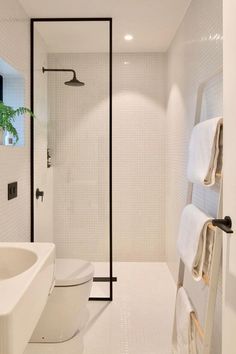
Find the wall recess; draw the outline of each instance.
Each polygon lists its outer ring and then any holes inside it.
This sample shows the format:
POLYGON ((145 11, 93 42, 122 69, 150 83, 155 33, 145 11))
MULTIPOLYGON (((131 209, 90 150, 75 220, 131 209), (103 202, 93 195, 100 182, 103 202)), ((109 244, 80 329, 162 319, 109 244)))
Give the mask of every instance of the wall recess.
MULTIPOLYGON (((7 105, 12 107, 15 109, 24 106, 24 79, 20 72, 18 72, 15 68, 10 65, 4 60, 0 57, 0 101, 2 101, 7 105)), ((25 116, 21 115, 15 118, 14 126, 18 133, 19 139, 15 145, 16 147, 24 145, 24 117, 25 116)), ((12 148, 11 144, 5 144, 5 141, 9 141, 4 133, 3 140, 3 145, 7 145, 12 148)))

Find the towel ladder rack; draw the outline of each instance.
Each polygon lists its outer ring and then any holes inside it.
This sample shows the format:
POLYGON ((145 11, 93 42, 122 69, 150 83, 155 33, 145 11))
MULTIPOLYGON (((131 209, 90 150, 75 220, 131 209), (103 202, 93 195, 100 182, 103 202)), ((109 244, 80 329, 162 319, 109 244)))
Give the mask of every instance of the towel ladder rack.
POLYGON ((204 273, 203 272, 202 279, 205 284, 205 285, 209 286, 209 284, 210 280, 208 275, 204 273))
MULTIPOLYGON (((208 288, 207 304, 206 309, 204 323, 203 328, 194 311, 191 314, 191 318, 196 328, 198 336, 201 339, 202 349, 199 354, 211 354, 211 340, 212 334, 216 300, 217 294, 217 290, 219 273, 221 261, 222 243, 221 230, 209 223, 208 228, 215 232, 214 237, 214 242, 210 270, 210 275, 206 274, 202 274, 202 280, 208 288)), ((182 260, 180 259, 178 280, 177 284, 177 290, 184 285, 184 280, 185 266, 182 260)), ((219 203, 218 208, 217 217, 222 217, 222 178, 220 184, 219 199, 219 203)), ((193 186, 190 186, 188 198, 188 203, 190 203, 192 199, 192 194, 193 186)))
MULTIPOLYGON (((201 348, 199 354, 211 354, 211 339, 212 337, 215 308, 219 275, 221 262, 222 244, 222 231, 217 227, 209 223, 208 228, 214 232, 214 242, 211 259, 210 274, 202 274, 202 279, 208 290, 206 308, 204 322, 204 326, 202 326, 195 312, 191 312, 191 318, 194 325, 195 325, 196 331, 201 341, 201 348)), ((202 83, 199 87, 197 95, 197 99, 195 119, 195 125, 200 122, 203 97, 204 90, 209 81, 224 71, 221 67, 217 72, 202 83)), ((219 195, 217 218, 221 218, 222 218, 222 195, 223 179, 222 166, 221 171, 217 170, 215 176, 217 180, 216 185, 218 185, 219 195)), ((177 286, 177 290, 184 285, 185 266, 182 260, 180 258, 177 286)), ((193 183, 188 182, 187 204, 192 203, 193 189, 193 183)), ((215 220, 219 222, 218 219, 215 220)), ((174 337, 174 330, 173 335, 174 337)))
POLYGON ((200 339, 201 339, 202 342, 204 337, 204 332, 202 328, 200 323, 197 318, 195 312, 191 312, 191 318, 194 324, 200 339))
POLYGON ((213 231, 216 231, 216 227, 211 224, 208 224, 208 228, 213 231))

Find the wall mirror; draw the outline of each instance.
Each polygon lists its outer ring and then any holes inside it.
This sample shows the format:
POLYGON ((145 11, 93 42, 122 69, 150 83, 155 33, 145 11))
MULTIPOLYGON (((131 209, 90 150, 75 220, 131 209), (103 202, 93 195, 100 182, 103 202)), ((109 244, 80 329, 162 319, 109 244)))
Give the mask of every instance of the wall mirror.
POLYGON ((42 242, 55 242, 57 257, 66 258, 82 259, 93 263, 95 270, 91 299, 98 300, 112 300, 112 211, 112 156, 111 152, 112 136, 112 24, 111 18, 69 19, 31 19, 31 105, 36 117, 32 123, 31 132, 31 175, 32 197, 32 241, 42 242))

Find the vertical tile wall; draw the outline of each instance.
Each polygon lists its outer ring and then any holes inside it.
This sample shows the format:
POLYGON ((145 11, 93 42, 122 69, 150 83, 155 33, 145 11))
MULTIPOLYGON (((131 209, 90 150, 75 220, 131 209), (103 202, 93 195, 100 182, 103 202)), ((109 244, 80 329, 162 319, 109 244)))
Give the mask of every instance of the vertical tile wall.
MULTIPOLYGON (((193 127, 196 107, 197 90, 200 84, 222 67, 222 0, 193 0, 171 45, 168 52, 168 86, 167 109, 167 183, 166 195, 167 199, 166 208, 166 232, 167 258, 168 264, 175 277, 177 276, 178 262, 176 250, 176 240, 180 215, 186 201, 187 184, 186 175, 187 151, 188 143, 192 127, 193 127)), ((205 91, 203 102, 202 120, 222 115, 222 74, 210 81, 205 91)), ((195 203, 207 212, 215 215, 217 198, 216 191, 212 190, 207 193, 197 187, 194 196, 195 203)), ((214 335, 214 342, 212 353, 221 354, 221 279, 219 283, 214 335)), ((189 292, 201 318, 203 317, 200 308, 205 308, 205 291, 198 292, 188 281, 187 285, 189 292)))
MULTIPOLYGON (((49 137, 53 155, 54 171, 54 238, 60 256, 77 256, 98 261, 107 259, 108 251, 108 174, 108 113, 107 99, 108 95, 107 56, 103 54, 49 54, 49 65, 59 67, 73 67, 77 69, 82 81, 87 82, 84 88, 69 88, 63 85, 65 74, 51 74, 49 78, 49 102, 51 123, 49 137)), ((166 75, 165 54, 143 53, 126 54, 114 54, 113 121, 113 229, 115 261, 161 261, 165 259, 165 228, 164 224, 165 202, 165 101, 166 75)))
MULTIPOLYGON (((25 119, 25 139, 24 146, 20 147, 0 147, 0 223, 1 227, 0 232, 0 241, 30 241, 30 160, 29 137, 29 120, 27 116, 25 119), (10 201, 7 200, 7 183, 18 181, 18 197, 10 201)), ((29 107, 29 84, 30 52, 29 48, 30 44, 29 31, 29 19, 16 0, 10 0, 6 1, 0 0, 0 58, 4 60, 18 71, 24 79, 24 95, 25 99, 24 104, 29 107)))
POLYGON ((166 136, 165 123, 166 63, 166 54, 152 53, 116 53, 114 57, 113 121, 113 177, 114 233, 114 247, 115 259, 119 261, 165 261, 165 256, 165 169, 165 144, 166 136))
POLYGON ((86 54, 49 54, 48 65, 52 68, 73 68, 78 74, 78 78, 86 84, 82 87, 72 87, 64 85, 65 81, 71 79, 72 73, 48 73, 49 93, 49 145, 52 151, 53 177, 53 201, 54 241, 57 247, 57 254, 62 257, 78 257, 94 261, 103 261, 108 259, 109 253, 109 168, 109 116, 108 93, 109 85, 108 54, 104 53, 98 54, 86 54))

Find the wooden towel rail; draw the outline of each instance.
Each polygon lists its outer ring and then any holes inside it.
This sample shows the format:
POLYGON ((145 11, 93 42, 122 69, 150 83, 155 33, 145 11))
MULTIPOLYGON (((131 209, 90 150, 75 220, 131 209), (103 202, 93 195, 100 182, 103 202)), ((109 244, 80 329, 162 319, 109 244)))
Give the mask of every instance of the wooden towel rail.
POLYGON ((195 312, 191 312, 191 318, 196 328, 198 334, 201 340, 203 340, 204 336, 204 332, 200 324, 200 323, 197 318, 195 312))
MULTIPOLYGON (((196 328, 197 333, 201 340, 202 345, 199 354, 211 354, 211 340, 213 328, 214 317, 219 273, 221 260, 222 244, 221 231, 210 223, 207 228, 215 232, 215 236, 212 253, 210 270, 209 274, 203 274, 202 277, 203 281, 208 287, 207 291, 206 308, 203 326, 202 327, 194 311, 191 314, 191 318, 196 328)), ((222 74, 223 71, 221 67, 216 73, 203 82, 199 87, 197 97, 197 101, 195 119, 195 125, 199 123, 201 119, 203 95, 205 88, 209 81, 217 76, 222 74)), ((219 194, 217 218, 222 218, 222 190, 223 182, 222 184, 223 177, 222 168, 222 164, 218 164, 221 170, 217 170, 216 176, 218 180, 216 184, 219 194)), ((177 286, 177 290, 184 285, 185 266, 182 260, 180 258, 177 286)), ((193 183, 189 182, 188 185, 188 190, 186 204, 189 204, 193 202, 193 183)), ((175 337, 175 328, 174 326, 173 335, 173 341, 175 337)))

